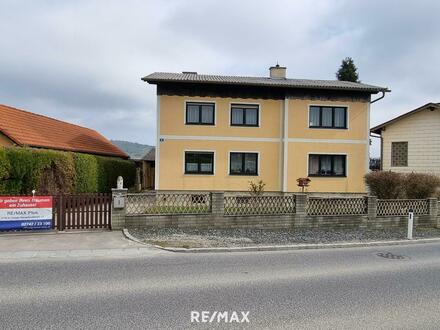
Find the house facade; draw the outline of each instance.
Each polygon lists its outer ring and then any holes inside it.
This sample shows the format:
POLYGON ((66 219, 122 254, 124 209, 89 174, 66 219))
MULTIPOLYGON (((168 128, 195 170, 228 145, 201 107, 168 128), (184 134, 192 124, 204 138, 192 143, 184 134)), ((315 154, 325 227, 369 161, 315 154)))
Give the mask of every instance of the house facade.
POLYGON ((208 190, 239 191, 248 190, 249 181, 264 181, 266 191, 298 192, 297 178, 311 177, 309 192, 366 192, 363 177, 368 170, 369 160, 369 119, 371 94, 388 92, 387 88, 351 82, 290 79, 286 78, 286 68, 278 66, 271 67, 269 77, 246 77, 201 75, 194 72, 172 73, 154 73, 142 78, 146 82, 157 85, 157 134, 155 186, 157 190, 208 190))
POLYGON ((407 173, 413 172, 424 173, 429 173, 440 175, 440 103, 429 103, 420 107, 379 125, 371 129, 371 133, 376 135, 381 138, 381 170, 407 173))

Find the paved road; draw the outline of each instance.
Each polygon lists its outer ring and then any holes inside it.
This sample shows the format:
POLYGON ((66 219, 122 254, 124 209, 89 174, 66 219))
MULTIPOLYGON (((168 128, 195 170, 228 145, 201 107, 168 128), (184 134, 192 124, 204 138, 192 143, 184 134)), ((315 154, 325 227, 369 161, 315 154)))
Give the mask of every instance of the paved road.
POLYGON ((190 254, 157 253, 141 257, 121 258, 73 258, 46 260, 0 262, 0 327, 4 329, 76 328, 80 329, 174 329, 199 328, 299 329, 304 328, 312 329, 407 328, 438 328, 440 323, 440 243, 405 246, 256 253, 190 254), (190 311, 249 311, 249 324, 190 324, 190 311), (388 259, 377 256, 381 251, 409 257, 408 260, 388 259))

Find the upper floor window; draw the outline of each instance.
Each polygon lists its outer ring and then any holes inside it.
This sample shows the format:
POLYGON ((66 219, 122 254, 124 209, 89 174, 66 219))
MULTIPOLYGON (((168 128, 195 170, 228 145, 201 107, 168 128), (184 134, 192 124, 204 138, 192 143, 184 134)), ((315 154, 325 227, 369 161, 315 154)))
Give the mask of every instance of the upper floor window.
POLYGON ((256 153, 234 152, 230 152, 230 175, 258 175, 258 154, 256 153))
POLYGON ((185 154, 185 174, 214 174, 214 153, 210 152, 187 151, 185 154))
POLYGON ((347 107, 317 106, 310 106, 309 113, 309 128, 322 128, 343 129, 347 129, 347 107))
POLYGON ((408 142, 392 142, 391 145, 391 166, 394 167, 404 167, 408 166, 408 142))
POLYGON ((346 177, 346 155, 332 155, 310 154, 309 157, 309 176, 331 176, 346 177))
POLYGON ((231 126, 246 126, 257 127, 259 124, 259 106, 257 105, 233 104, 231 106, 231 126))
POLYGON ((215 125, 215 103, 193 102, 186 102, 186 124, 195 125, 215 125))

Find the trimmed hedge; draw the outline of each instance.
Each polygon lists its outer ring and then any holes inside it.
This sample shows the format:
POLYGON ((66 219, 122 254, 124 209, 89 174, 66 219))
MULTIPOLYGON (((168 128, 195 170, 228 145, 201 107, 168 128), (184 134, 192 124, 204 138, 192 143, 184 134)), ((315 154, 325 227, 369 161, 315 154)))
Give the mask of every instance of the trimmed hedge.
POLYGON ((377 171, 366 174, 365 176, 365 180, 372 194, 380 199, 397 199, 401 198, 406 199, 423 199, 436 196, 436 192, 440 186, 440 178, 437 176, 432 174, 416 173, 407 173, 407 174, 388 171, 377 171))
POLYGON ((116 179, 119 175, 123 177, 125 186, 130 187, 134 185, 135 173, 135 166, 133 162, 116 158, 69 152, 39 149, 12 147, 14 148, 0 148, 0 194, 30 194, 33 189, 42 194, 109 192, 116 184, 116 179))

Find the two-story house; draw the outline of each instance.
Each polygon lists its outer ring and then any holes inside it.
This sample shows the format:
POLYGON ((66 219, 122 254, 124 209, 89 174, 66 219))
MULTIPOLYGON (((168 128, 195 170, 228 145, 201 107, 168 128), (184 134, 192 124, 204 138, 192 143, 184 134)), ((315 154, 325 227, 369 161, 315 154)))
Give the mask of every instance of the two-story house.
POLYGON ((270 77, 253 77, 202 75, 195 72, 171 73, 155 72, 141 79, 157 86, 157 134, 155 186, 157 190, 207 190, 244 191, 248 189, 249 181, 263 180, 266 184, 266 191, 298 192, 297 179, 301 177, 311 177, 309 192, 365 192, 363 176, 368 171, 369 159, 369 129, 371 94, 389 92, 387 88, 351 82, 337 81, 293 79, 286 78, 286 68, 278 65, 270 68, 270 77))

